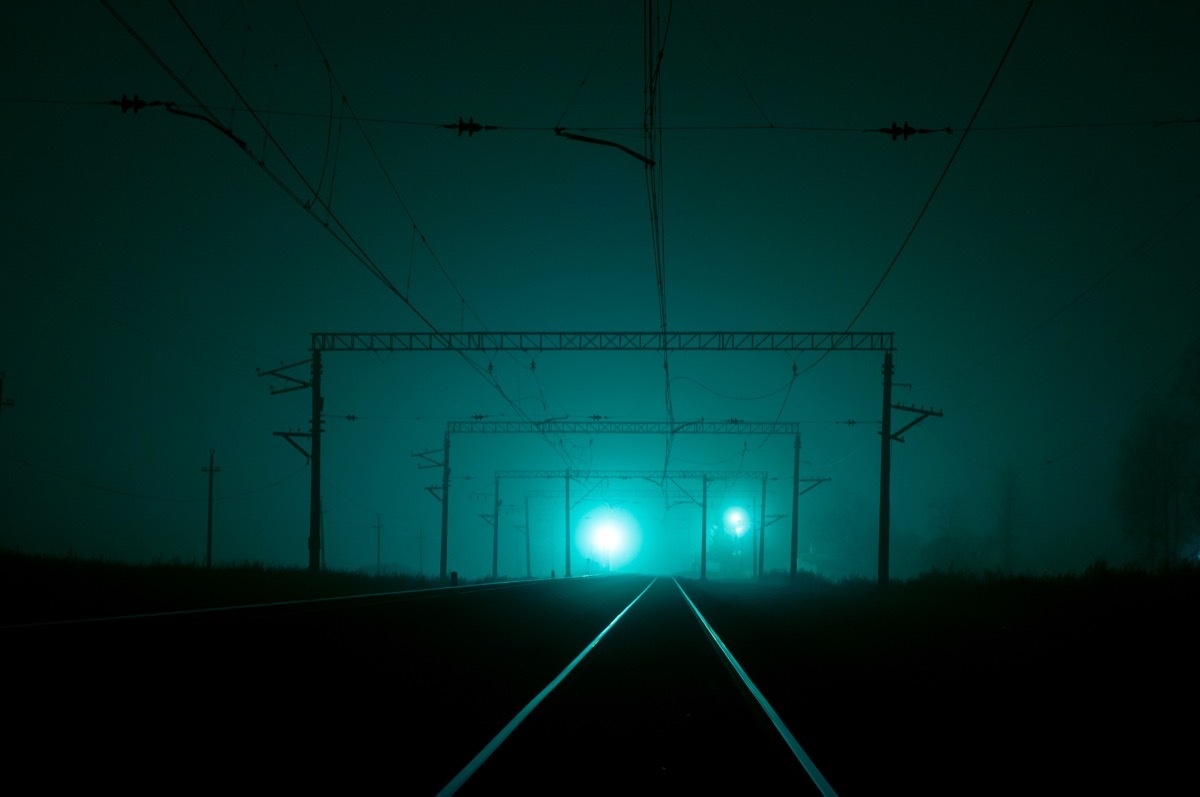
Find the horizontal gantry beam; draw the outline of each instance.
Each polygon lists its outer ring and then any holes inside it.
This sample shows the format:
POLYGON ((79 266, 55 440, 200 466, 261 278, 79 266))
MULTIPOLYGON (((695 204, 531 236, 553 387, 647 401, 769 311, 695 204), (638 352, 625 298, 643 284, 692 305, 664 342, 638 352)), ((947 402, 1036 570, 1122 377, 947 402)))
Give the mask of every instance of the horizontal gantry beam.
MULTIPOLYGON (((647 498, 660 499, 665 495, 662 488, 641 489, 622 486, 619 495, 622 500, 633 500, 647 498)), ((543 498, 562 499, 566 493, 563 489, 540 489, 536 490, 526 490, 521 493, 525 498, 543 498)), ((669 498, 685 498, 690 500, 692 496, 683 490, 675 488, 664 491, 669 498)), ((561 471, 557 476, 562 477, 561 471)), ((596 500, 606 500, 607 496, 603 499, 596 500)), ((484 497, 492 497, 488 495, 484 497)), ((587 500, 586 496, 583 500, 587 500)))
POLYGON ((312 334, 311 351, 526 351, 595 350, 705 351, 720 350, 808 351, 847 350, 870 351, 889 351, 893 349, 893 332, 667 332, 468 332, 322 332, 312 334))
POLYGON ((799 434, 799 424, 792 422, 754 422, 737 420, 719 421, 566 421, 562 420, 544 421, 447 421, 447 433, 480 433, 615 434, 791 434, 799 434))
POLYGON ((583 481, 598 479, 643 479, 658 483, 665 475, 667 479, 706 479, 710 481, 749 479, 763 480, 769 477, 766 471, 667 471, 635 470, 596 470, 584 471, 561 469, 557 470, 512 470, 496 472, 496 478, 541 479, 563 478, 568 475, 574 480, 583 481))

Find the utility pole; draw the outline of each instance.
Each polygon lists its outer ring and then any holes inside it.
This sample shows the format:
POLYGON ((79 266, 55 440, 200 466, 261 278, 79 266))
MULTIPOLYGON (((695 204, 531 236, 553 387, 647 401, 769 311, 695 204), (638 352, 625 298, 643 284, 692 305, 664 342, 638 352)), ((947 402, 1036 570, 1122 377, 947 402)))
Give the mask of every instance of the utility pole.
POLYGON ((321 443, 323 399, 321 388, 322 366, 320 349, 315 349, 312 353, 311 391, 312 405, 311 430, 310 502, 309 570, 313 574, 320 571, 323 551, 321 505, 321 443))
POLYGON ((377 536, 377 576, 380 576, 382 572, 381 565, 381 529, 382 527, 379 513, 377 513, 377 520, 376 524, 377 536))
POLYGON ((530 514, 529 505, 529 498, 527 494, 525 497, 525 526, 526 536, 525 547, 526 579, 532 579, 531 566, 531 559, 530 552, 531 544, 530 540, 531 534, 530 514))
MULTIPOLYGON (((442 456, 440 462, 434 455, 439 452, 437 448, 413 453, 412 457, 424 460, 425 464, 419 464, 417 469, 442 468, 442 484, 427 485, 424 489, 442 504, 441 519, 441 531, 442 537, 441 550, 440 579, 445 580, 447 567, 448 507, 448 499, 450 476, 449 460, 450 446, 450 432, 448 427, 444 436, 444 442, 441 452, 442 456)), ((422 552, 423 550, 423 529, 422 531, 422 552)))
POLYGON ((794 438, 792 515, 791 522, 791 544, 789 578, 794 581, 797 573, 798 539, 799 477, 798 473, 800 461, 801 438, 798 431, 794 438))
POLYGON ((444 435, 443 456, 442 506, 441 521, 440 564, 439 579, 444 582, 447 578, 448 548, 448 527, 450 492, 450 434, 447 430, 444 435))
POLYGON ((707 525, 707 492, 709 479, 707 475, 701 477, 702 485, 701 516, 702 533, 701 538, 700 569, 700 580, 706 580, 706 565, 707 543, 708 530, 707 525))
POLYGON ((885 586, 889 580, 890 554, 890 466, 891 462, 890 447, 891 441, 904 443, 903 433, 930 417, 945 417, 942 411, 891 403, 893 383, 892 379, 894 371, 892 350, 887 350, 884 355, 883 374, 883 400, 881 430, 881 454, 879 540, 878 567, 878 583, 885 586), (895 432, 891 430, 891 413, 893 409, 917 414, 916 418, 895 432))
POLYGON ((767 484, 767 478, 764 474, 761 481, 761 498, 759 515, 757 524, 758 528, 757 543, 753 572, 757 577, 761 578, 763 574, 763 568, 765 544, 766 514, 767 484))
POLYGON ((310 359, 266 371, 258 369, 257 376, 273 376, 284 381, 284 387, 270 387, 271 395, 306 389, 311 390, 311 424, 309 432, 274 432, 275 436, 281 437, 304 455, 310 466, 310 516, 308 546, 309 556, 309 571, 315 573, 321 569, 321 560, 323 552, 320 483, 321 468, 320 443, 322 428, 321 414, 324 400, 321 391, 321 349, 314 348, 310 359), (310 381, 285 373, 290 369, 311 363, 311 376, 310 381), (310 450, 306 450, 296 442, 296 438, 310 438, 310 450))
POLYGON ((879 520, 878 561, 878 572, 877 577, 879 585, 887 585, 889 578, 890 533, 890 446, 892 438, 891 427, 891 408, 892 380, 894 371, 892 350, 884 352, 884 360, 882 369, 883 379, 883 396, 882 403, 879 520))
POLYGON ((494 478, 494 496, 492 521, 493 531, 492 579, 495 580, 498 576, 498 566, 499 514, 502 501, 501 500, 499 490, 500 478, 497 474, 494 478))
POLYGON ((564 483, 565 487, 565 560, 564 577, 569 578, 571 575, 570 564, 571 566, 571 514, 570 491, 570 475, 571 471, 568 467, 565 471, 564 483))
POLYGON ((213 492, 214 474, 221 469, 214 465, 214 449, 210 449, 210 456, 208 468, 203 467, 199 470, 208 474, 208 499, 206 556, 205 565, 207 569, 211 569, 212 565, 212 530, 213 508, 213 492))

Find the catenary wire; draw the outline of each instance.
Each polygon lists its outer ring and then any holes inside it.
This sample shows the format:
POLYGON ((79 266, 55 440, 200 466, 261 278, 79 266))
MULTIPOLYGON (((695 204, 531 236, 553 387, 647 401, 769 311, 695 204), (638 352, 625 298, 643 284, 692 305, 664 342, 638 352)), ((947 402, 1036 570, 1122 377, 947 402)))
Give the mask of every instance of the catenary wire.
MULTIPOLYGON (((1034 0, 1029 1, 969 121, 926 200, 919 211, 913 223, 887 266, 866 299, 845 328, 844 334, 848 334, 861 317, 891 273, 916 231, 938 192, 984 105, 1007 59, 1013 48, 1034 4, 1034 0)), ((826 358, 832 349, 828 349, 818 359, 801 371, 802 374, 812 370, 826 358)))

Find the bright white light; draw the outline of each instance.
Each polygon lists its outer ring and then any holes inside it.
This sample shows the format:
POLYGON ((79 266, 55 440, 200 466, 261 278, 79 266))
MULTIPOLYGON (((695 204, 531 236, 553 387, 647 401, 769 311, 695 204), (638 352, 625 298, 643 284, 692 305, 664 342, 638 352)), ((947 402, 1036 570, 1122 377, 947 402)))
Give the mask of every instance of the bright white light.
POLYGON ((576 546, 583 556, 609 570, 619 569, 625 566, 638 555, 642 542, 642 532, 637 519, 625 509, 605 506, 596 508, 586 513, 577 526, 576 546))
POLYGON ((598 523, 593 533, 595 546, 609 555, 620 546, 621 539, 624 535, 622 530, 614 519, 608 518, 598 523))
POLYGON ((749 529, 749 520, 747 512, 740 507, 730 507, 725 511, 723 519, 726 531, 731 534, 740 537, 749 529))

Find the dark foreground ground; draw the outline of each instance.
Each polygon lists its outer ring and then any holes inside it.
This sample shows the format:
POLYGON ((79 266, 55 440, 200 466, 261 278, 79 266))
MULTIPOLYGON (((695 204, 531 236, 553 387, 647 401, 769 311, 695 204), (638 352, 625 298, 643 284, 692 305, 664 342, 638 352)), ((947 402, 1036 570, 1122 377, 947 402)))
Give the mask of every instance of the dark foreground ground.
POLYGON ((716 582, 699 589, 697 602, 841 794, 1082 794, 1086 793, 1193 794, 1200 702, 1195 689, 1200 657, 1196 650, 1196 615, 1200 605, 1200 576, 1194 570, 1161 577, 1097 569, 1080 578, 992 580, 932 577, 882 590, 865 584, 811 589, 804 597, 784 588, 748 590, 716 582))
MULTIPOLYGON (((111 784, 143 789, 183 781, 220 784, 235 776, 272 788, 317 784, 360 791, 384 778, 405 793, 434 793, 649 580, 545 583, 513 588, 472 587, 455 593, 416 593, 402 600, 377 599, 312 609, 262 611, 247 623, 217 614, 179 624, 171 620, 13 628, 34 621, 372 593, 426 586, 364 577, 249 568, 210 572, 188 567, 143 568, 0 555, 1 642, 12 697, 4 719, 11 774, 39 772, 62 784, 111 784)), ((1194 570, 1155 576, 1096 568, 1080 578, 978 580, 937 575, 881 589, 871 584, 679 581, 840 794, 1077 794, 1123 790, 1141 794, 1192 794, 1197 742, 1195 616, 1200 604, 1200 576, 1194 570)), ((523 793, 552 793, 566 782, 600 791, 638 710, 609 711, 600 702, 577 720, 607 727, 607 749, 563 751, 548 743, 546 757, 521 779, 523 793)), ((612 783, 613 790, 637 793, 638 783, 612 783)))

